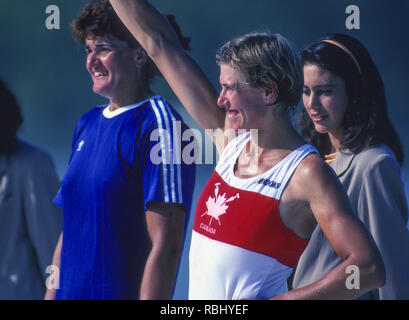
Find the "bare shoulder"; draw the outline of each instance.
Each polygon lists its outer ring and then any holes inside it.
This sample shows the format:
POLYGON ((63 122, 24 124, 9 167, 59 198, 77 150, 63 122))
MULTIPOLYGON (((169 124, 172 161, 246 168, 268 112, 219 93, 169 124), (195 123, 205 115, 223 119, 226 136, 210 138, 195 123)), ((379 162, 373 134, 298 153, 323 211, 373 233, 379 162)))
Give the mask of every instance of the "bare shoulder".
POLYGON ((325 161, 317 154, 315 153, 311 153, 305 157, 300 163, 298 167, 300 170, 298 171, 304 172, 302 173, 306 174, 319 170, 326 165, 325 161))
POLYGON ((317 154, 310 154, 301 162, 294 173, 292 180, 293 188, 307 198, 310 194, 312 196, 332 188, 338 189, 343 187, 332 168, 317 154))
POLYGON ((313 231, 317 222, 311 207, 311 203, 313 198, 311 190, 317 188, 311 184, 314 184, 317 178, 317 173, 322 171, 325 164, 319 156, 315 154, 311 154, 304 158, 298 166, 285 189, 282 195, 280 203, 280 213, 283 223, 300 237, 304 239, 308 239, 313 231))
POLYGON ((322 191, 322 189, 326 182, 325 179, 330 173, 332 169, 324 162, 320 156, 314 153, 315 154, 310 154, 303 159, 297 167, 283 193, 282 202, 290 202, 297 201, 303 203, 305 207, 309 207, 310 198, 312 194, 316 194, 322 191))
POLYGON ((330 175, 334 174, 332 170, 320 156, 314 153, 307 156, 301 161, 296 170, 294 174, 294 179, 304 182, 312 180, 316 180, 323 176, 330 175))

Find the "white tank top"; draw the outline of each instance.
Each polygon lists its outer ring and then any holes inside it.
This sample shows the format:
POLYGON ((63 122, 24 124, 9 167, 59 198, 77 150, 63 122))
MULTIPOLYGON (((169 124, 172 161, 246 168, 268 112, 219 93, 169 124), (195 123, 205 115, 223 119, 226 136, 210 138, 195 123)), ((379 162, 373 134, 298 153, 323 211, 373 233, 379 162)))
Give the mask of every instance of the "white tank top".
POLYGON ((278 208, 280 197, 286 185, 300 162, 310 153, 317 153, 315 148, 307 144, 295 150, 273 167, 260 175, 246 179, 235 177, 234 168, 238 157, 250 139, 250 133, 245 133, 232 140, 226 147, 221 156, 216 168, 200 196, 196 210, 190 252, 190 272, 189 299, 267 299, 278 294, 309 241, 299 237, 282 223, 278 208))

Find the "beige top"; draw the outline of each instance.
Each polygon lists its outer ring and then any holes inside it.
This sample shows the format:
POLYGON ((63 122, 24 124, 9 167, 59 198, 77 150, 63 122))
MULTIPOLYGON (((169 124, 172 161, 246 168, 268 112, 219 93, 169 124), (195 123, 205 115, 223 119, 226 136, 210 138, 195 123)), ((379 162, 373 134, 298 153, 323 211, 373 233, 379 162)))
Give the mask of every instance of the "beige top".
MULTIPOLYGON (((408 207, 398 162, 390 149, 385 145, 381 144, 367 149, 357 154, 351 152, 347 150, 341 150, 331 164, 332 167, 347 191, 351 205, 359 218, 365 225, 371 233, 382 255, 386 272, 386 283, 384 287, 370 292, 360 298, 367 299, 409 299, 409 233, 406 225, 408 220, 408 207)), ((335 253, 319 226, 316 226, 309 243, 299 261, 293 282, 293 288, 302 287, 318 280, 343 260, 335 253)))

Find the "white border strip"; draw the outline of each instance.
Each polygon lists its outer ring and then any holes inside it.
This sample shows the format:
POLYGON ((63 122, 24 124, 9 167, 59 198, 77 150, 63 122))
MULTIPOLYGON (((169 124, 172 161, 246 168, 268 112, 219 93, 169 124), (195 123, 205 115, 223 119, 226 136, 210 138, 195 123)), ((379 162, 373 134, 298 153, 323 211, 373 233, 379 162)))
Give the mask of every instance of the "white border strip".
MULTIPOLYGON (((181 137, 174 137, 175 134, 180 134, 176 130, 172 130, 172 137, 171 146, 173 145, 173 148, 171 148, 172 162, 171 169, 171 174, 172 194, 175 195, 175 203, 183 203, 182 188, 181 167, 180 163, 174 164, 174 159, 181 159, 180 155, 181 145, 178 144, 181 143, 181 137), (178 191, 177 197, 174 183, 175 179, 174 174, 174 167, 176 167, 176 175, 178 191), (177 146, 172 144, 177 141, 177 146)), ((164 114, 168 113, 170 115, 172 123, 172 129, 174 129, 177 120, 176 119, 169 109, 165 109, 165 106, 162 100, 158 100, 158 103, 163 113, 164 114)), ((168 117, 165 117, 166 121, 167 121, 168 117)), ((167 127, 170 127, 168 123, 167 123, 167 127)))
MULTIPOLYGON (((167 181, 167 173, 168 169, 166 165, 162 162, 163 178, 163 188, 164 192, 165 202, 170 202, 169 196, 168 184, 167 181)), ((159 132, 162 132, 164 129, 162 124, 162 120, 158 108, 154 99, 151 99, 150 102, 153 110, 156 116, 156 117, 158 124, 159 132)), ((160 138, 161 149, 162 155, 162 160, 165 153, 165 149, 164 142, 162 138, 160 138)), ((171 202, 173 202, 173 198, 172 200, 171 202)))

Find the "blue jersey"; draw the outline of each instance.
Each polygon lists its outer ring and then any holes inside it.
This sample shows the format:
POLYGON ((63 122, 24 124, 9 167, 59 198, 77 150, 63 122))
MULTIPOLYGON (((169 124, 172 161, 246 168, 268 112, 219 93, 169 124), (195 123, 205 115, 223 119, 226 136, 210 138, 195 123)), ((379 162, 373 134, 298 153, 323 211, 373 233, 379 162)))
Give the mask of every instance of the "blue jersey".
POLYGON ((83 116, 76 126, 69 166, 54 202, 63 208, 63 243, 61 255, 60 286, 55 299, 138 299, 141 280, 150 247, 150 239, 146 228, 145 213, 149 202, 183 203, 186 208, 186 222, 190 210, 195 174, 194 164, 185 164, 180 158, 184 145, 179 136, 187 127, 182 123, 182 119, 167 103, 163 98, 156 96, 142 102, 110 112, 108 106, 94 108, 83 116))

